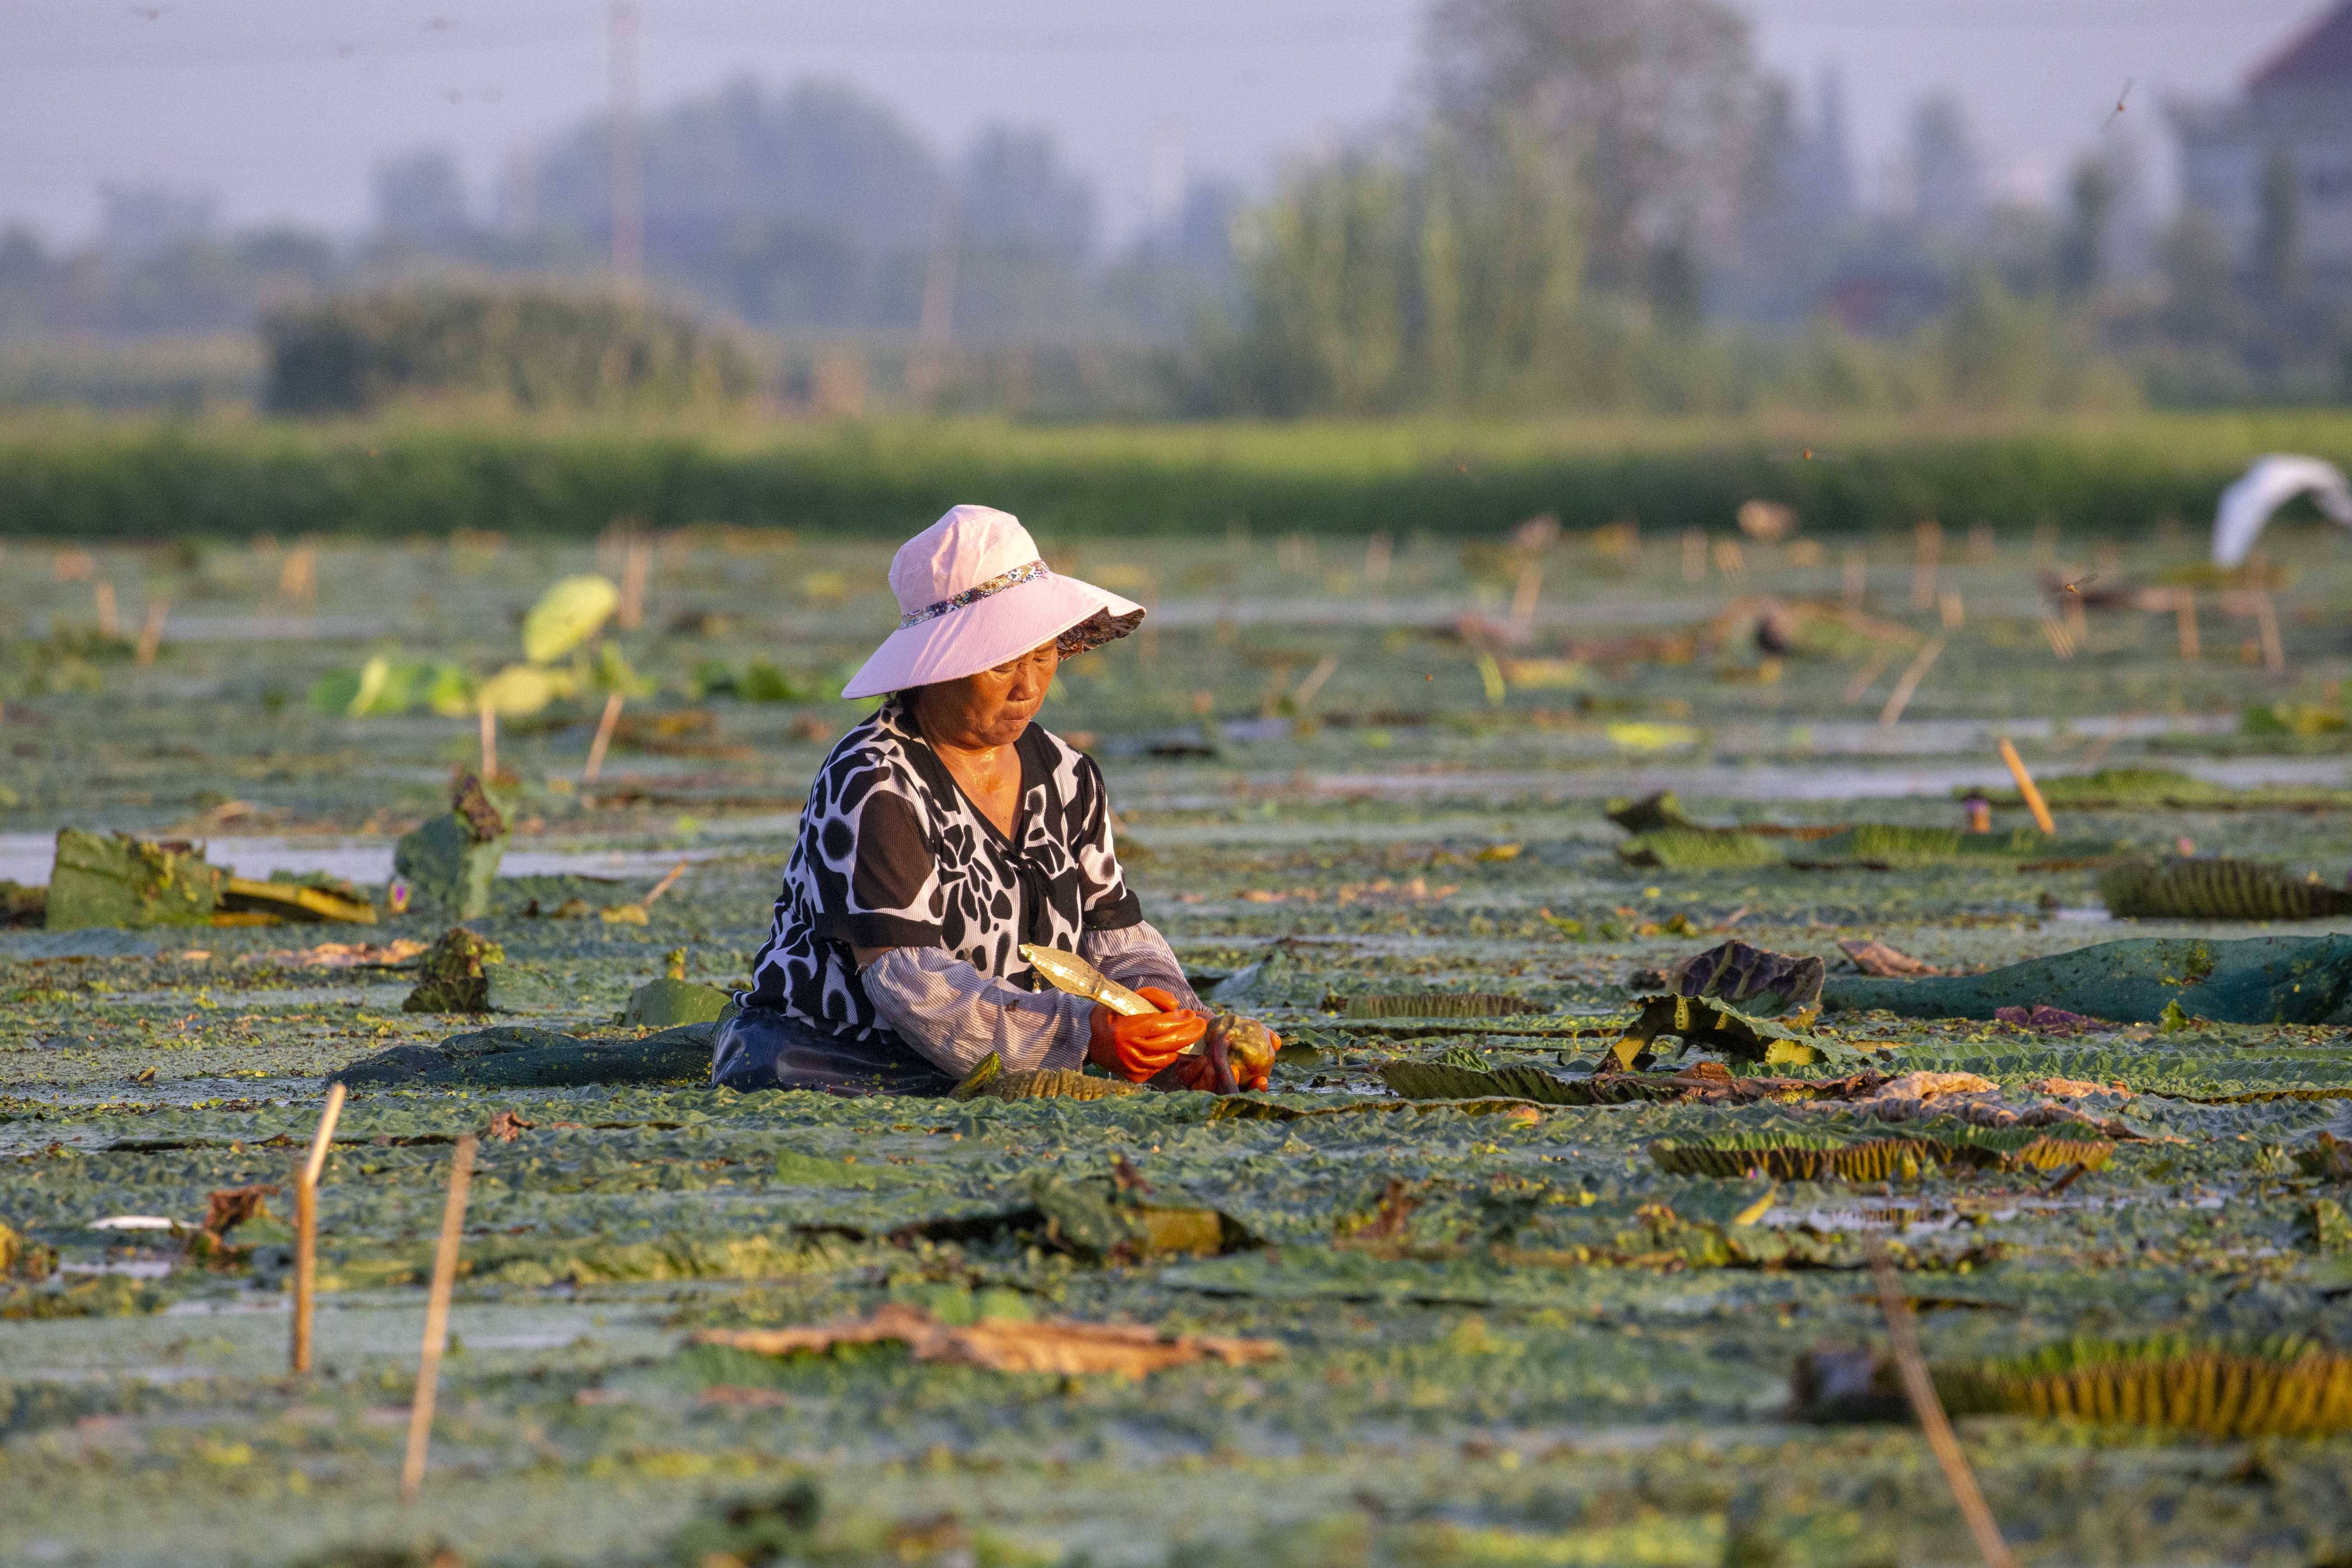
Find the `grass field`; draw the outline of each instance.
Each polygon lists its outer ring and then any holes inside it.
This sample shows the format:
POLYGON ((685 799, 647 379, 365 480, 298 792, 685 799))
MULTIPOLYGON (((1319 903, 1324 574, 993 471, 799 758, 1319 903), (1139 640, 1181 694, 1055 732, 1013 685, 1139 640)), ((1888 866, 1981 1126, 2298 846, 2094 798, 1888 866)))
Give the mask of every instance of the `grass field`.
POLYGON ((16 415, 0 424, 0 535, 98 540, 355 533, 392 539, 470 530, 586 537, 627 516, 660 531, 703 523, 789 527, 824 536, 893 537, 960 500, 986 500, 1063 535, 1222 537, 1235 527, 1259 531, 1482 533, 1546 511, 1576 529, 1631 519, 1651 528, 1722 527, 1741 500, 1759 496, 1794 504, 1815 531, 1862 532, 1909 526, 1921 517, 2130 537, 2165 518, 2209 518, 2214 495, 2256 455, 2280 449, 2352 458, 2352 416, 2330 412, 1832 419, 1792 415, 1742 420, 1048 426, 994 424, 789 423, 750 417, 720 424, 536 422, 466 413, 437 420, 415 416, 358 425, 289 425, 228 417, 169 421, 16 415))
MULTIPOLYGON (((1625 1105, 1408 1098, 1402 1063, 1580 1086, 1633 1014, 1634 974, 1733 937, 1846 965, 1838 942, 1871 937, 1960 971, 2145 933, 2222 938, 2352 930, 2109 920, 2093 855, 1806 868, 1791 847, 1719 870, 1628 865, 1603 802, 1666 787, 1701 821, 1760 828, 1958 825, 1957 788, 2006 788, 2002 733, 2045 782, 2128 764, 2229 786, 2193 806, 2060 808, 2069 847, 2269 859, 2341 883, 2352 856, 2347 542, 2315 527, 2276 535, 2268 597, 2199 590, 2200 658, 2184 660, 2170 610, 2077 610, 2043 594, 2042 571, 2121 587, 2196 577, 2196 531, 2096 545, 1954 516, 1934 581, 1917 581, 1912 531, 1687 555, 1673 531, 1562 541, 1517 560, 1402 524, 1385 560, 1360 537, 1151 539, 1039 528, 1055 559, 1153 604, 1148 631, 1069 665, 1045 718, 1102 759, 1144 906, 1202 984, 1264 963, 1245 1002, 1292 1045, 1247 1116, 1201 1095, 1024 1101, 743 1096, 678 1082, 358 1091, 327 1165, 316 1373, 286 1372, 288 1233, 258 1219, 208 1264, 171 1234, 91 1228, 115 1214, 198 1221, 213 1191, 287 1181, 331 1072, 393 1045, 431 1046, 491 1020, 402 1012, 406 973, 333 964, 320 943, 432 939, 434 924, 0 934, 0 1220, 26 1243, 0 1297, 0 1563, 751 1564, 1872 1564, 1975 1560, 1927 1447, 1900 1413, 1820 1425, 1790 1403, 1801 1355, 1885 1343, 1866 1254, 1886 1245, 1939 1374, 2090 1337, 2352 1338, 2352 1195, 2324 1153, 2352 1095, 2343 1026, 2143 1022, 2093 1029, 1832 1013, 1811 1035, 1886 1073, 1972 1072, 1998 1085, 1943 1103, 2108 1122, 2096 1170, 1910 1165, 1882 1180, 1670 1174, 1652 1144, 1906 1136, 1952 1125, 1811 1094, 1851 1064, 1776 1065, 1780 1096, 1740 1105, 1659 1086, 1715 1053, 1663 1054, 1625 1105), (1276 1360, 1181 1366, 1133 1381, 921 1363, 893 1344, 786 1359, 689 1340, 698 1330, 820 1324, 894 1302, 961 1323, 1072 1317, 1272 1341, 1276 1360), (395 1493, 450 1140, 506 1114, 476 1180, 423 1502, 395 1493), (1039 1221, 1040 1205, 1102 1199, 1123 1164, 1158 1205, 1223 1215, 1201 1257, 1092 1248, 1039 1221), (1483 1018, 1348 1005, 1421 993, 1507 994, 1528 1011, 1483 1018), (1751 635, 1767 595, 1795 617, 1791 647, 1768 655, 1751 635)), ((311 694, 378 651, 488 671, 517 656, 517 619, 550 580, 599 563, 587 544, 518 537, 323 542, 305 595, 282 551, 215 540, 171 550, 15 541, 0 688, 0 877, 40 881, 50 836, 68 824, 196 837, 247 872, 323 868, 381 883, 393 837, 433 810, 479 742, 472 718, 320 711, 311 694), (131 651, 149 598, 170 605, 152 665, 131 651), (121 637, 94 627, 97 582, 113 588, 121 637)), ((579 780, 600 698, 569 699, 499 735, 515 840, 485 932, 549 1001, 512 1021, 598 1036, 677 948, 690 978, 729 984, 762 933, 803 784, 857 708, 823 693, 891 624, 880 523, 859 539, 709 531, 660 542, 641 626, 612 640, 650 691, 593 788, 579 780), (690 868, 642 926, 550 914, 637 895, 682 856, 690 868)), ((2352 1436, 1965 1414, 1959 1430, 1989 1502, 2023 1563, 2315 1564, 2352 1552, 2352 1436)), ((1143 436, 1007 432, 1008 449, 1135 461, 1143 436)), ((1417 432, 1349 473, 1428 467, 1444 439, 1417 432)), ((311 451, 354 434, 262 431, 200 438, 311 451)), ((1300 449, 1251 431, 1224 460, 1278 468, 1300 449)), ((1218 453, 1215 431, 1161 436, 1179 468, 1218 453)), ((2325 431, 2246 426, 2249 444, 2286 445, 2325 431)), ((2206 426, 2187 462, 2234 464, 2206 426)))

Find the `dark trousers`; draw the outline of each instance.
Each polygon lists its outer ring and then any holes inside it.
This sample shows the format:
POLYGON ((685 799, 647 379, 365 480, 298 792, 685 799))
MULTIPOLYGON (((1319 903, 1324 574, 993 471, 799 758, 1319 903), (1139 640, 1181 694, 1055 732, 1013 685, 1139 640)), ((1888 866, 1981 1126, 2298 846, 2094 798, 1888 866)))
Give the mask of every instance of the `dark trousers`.
POLYGON ((866 1043, 835 1037, 774 1009, 752 1007, 739 1012, 721 1023, 713 1043, 712 1086, 742 1090, 760 1089, 807 1089, 848 1096, 877 1094, 942 1096, 957 1083, 893 1035, 866 1043))

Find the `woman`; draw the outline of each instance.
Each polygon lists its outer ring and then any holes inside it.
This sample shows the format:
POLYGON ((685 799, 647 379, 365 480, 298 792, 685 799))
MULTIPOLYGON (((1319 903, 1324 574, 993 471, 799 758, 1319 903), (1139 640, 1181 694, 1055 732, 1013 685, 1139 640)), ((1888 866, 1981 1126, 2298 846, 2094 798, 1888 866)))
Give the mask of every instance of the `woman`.
POLYGON ((919 1094, 943 1093, 991 1051, 1009 1068, 1100 1067, 1133 1081, 1211 1088, 1214 1073, 1203 1057, 1179 1058, 1204 1034, 1207 1021, 1167 942, 1144 920, 1117 861, 1104 784, 1093 761, 1033 722, 1061 659, 1126 634, 1142 620, 1141 606, 1045 568, 1028 532, 1006 512, 959 505, 897 552, 889 579, 903 613, 899 626, 845 687, 843 697, 885 696, 881 708, 836 743, 810 788, 769 937, 753 962, 753 984, 715 1040, 713 1085, 919 1094), (1048 987, 1019 953, 1024 943, 1076 951, 1162 1009, 1130 1017, 1048 987))

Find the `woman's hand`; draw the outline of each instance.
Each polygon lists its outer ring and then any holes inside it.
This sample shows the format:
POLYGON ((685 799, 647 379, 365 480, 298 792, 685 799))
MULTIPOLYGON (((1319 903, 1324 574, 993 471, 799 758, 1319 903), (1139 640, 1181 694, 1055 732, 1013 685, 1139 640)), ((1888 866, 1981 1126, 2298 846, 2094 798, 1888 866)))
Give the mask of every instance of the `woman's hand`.
POLYGON ((1138 993, 1162 1011, 1147 1015, 1124 1016, 1097 1003, 1090 1016, 1089 1061, 1130 1081, 1141 1083, 1171 1064, 1185 1048, 1202 1039, 1209 1022, 1199 1015, 1180 1009, 1172 994, 1157 987, 1144 987, 1138 993))

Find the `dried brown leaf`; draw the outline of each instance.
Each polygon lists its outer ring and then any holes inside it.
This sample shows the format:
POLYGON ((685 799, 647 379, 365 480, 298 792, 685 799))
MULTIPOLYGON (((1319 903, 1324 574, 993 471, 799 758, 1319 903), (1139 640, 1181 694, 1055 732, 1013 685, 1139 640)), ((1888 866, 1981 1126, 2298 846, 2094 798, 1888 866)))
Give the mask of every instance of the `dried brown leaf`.
POLYGON ((942 1324, 919 1310, 894 1303, 883 1305, 865 1319, 811 1328, 771 1330, 707 1330, 694 1334, 691 1343, 722 1345, 761 1354, 824 1353, 842 1344, 904 1342, 918 1360, 976 1366, 996 1371, 1073 1375, 1105 1373, 1137 1378, 1172 1366, 1210 1359, 1238 1365, 1278 1357, 1282 1348, 1275 1342, 1229 1337, 1168 1333, 1149 1325, 1089 1323, 1063 1321, 990 1321, 961 1327, 942 1324))
POLYGON ((1945 973, 1942 969, 1916 958, 1875 939, 1840 941, 1837 944, 1862 973, 1883 978, 1906 978, 1939 975, 1945 973))

